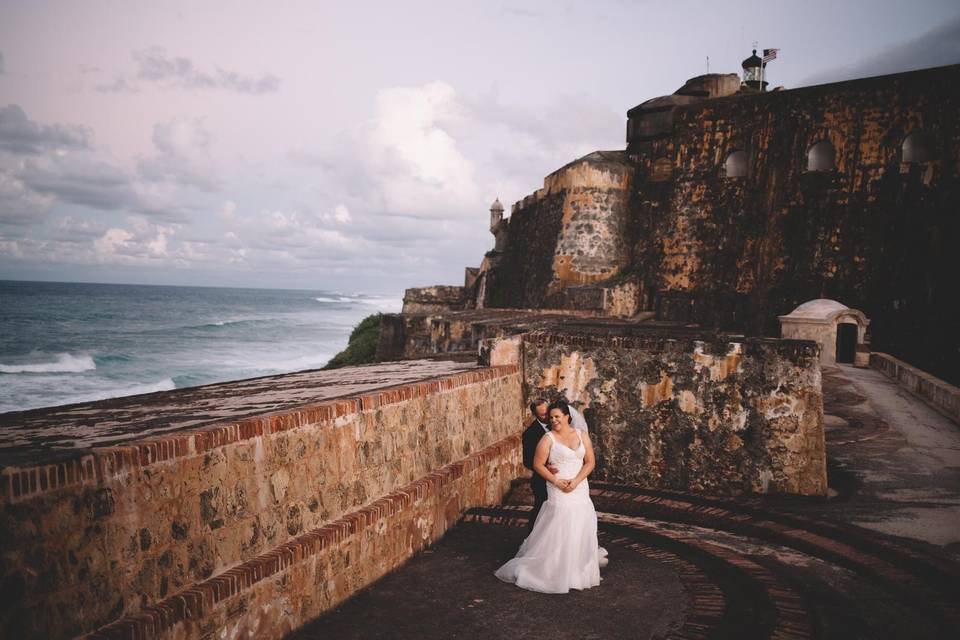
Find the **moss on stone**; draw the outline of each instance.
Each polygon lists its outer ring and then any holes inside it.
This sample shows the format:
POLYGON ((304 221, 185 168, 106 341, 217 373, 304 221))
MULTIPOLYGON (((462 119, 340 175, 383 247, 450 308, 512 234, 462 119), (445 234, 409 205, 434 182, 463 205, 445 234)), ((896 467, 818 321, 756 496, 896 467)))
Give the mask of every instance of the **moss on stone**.
POLYGON ((366 317, 352 330, 346 348, 334 356, 323 368, 332 369, 348 366, 371 363, 375 362, 375 358, 382 314, 377 313, 366 317))

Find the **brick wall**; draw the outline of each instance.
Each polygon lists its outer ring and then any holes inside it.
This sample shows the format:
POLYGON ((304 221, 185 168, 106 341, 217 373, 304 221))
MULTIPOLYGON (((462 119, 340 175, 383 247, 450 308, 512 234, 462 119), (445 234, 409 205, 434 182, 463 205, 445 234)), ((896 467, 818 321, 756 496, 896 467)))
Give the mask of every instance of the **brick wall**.
POLYGON ((93 455, 53 465, 28 468, 5 468, 0 478, 0 583, 3 595, 0 626, 11 637, 62 637, 88 632, 219 575, 354 512, 510 436, 520 430, 523 410, 516 366, 478 370, 188 432, 97 450, 93 455))
POLYGON ((89 640, 141 638, 199 638, 228 632, 231 637, 279 638, 339 604, 364 587, 404 563, 410 557, 439 538, 468 509, 480 505, 497 503, 508 490, 511 480, 523 472, 519 435, 512 435, 456 463, 448 465, 344 517, 299 536, 270 551, 110 625, 89 636, 89 640))

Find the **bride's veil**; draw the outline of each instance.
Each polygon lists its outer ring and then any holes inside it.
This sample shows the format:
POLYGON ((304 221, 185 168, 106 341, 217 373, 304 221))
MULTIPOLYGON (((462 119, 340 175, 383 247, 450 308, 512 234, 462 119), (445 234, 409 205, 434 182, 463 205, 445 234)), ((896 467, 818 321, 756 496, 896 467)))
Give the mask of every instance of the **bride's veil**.
POLYGON ((571 419, 571 426, 579 430, 588 431, 588 427, 584 417, 580 412, 573 407, 568 405, 571 419))

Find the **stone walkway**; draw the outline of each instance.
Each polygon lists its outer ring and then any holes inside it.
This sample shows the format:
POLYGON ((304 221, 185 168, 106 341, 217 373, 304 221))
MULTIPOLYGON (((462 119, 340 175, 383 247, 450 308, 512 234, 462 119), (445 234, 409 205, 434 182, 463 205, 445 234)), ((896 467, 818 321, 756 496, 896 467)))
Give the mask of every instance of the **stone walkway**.
POLYGON ((915 539, 944 548, 960 560, 960 427, 875 370, 843 367, 824 369, 825 416, 827 427, 829 475, 835 477, 843 507, 834 510, 837 517, 851 523, 885 533, 915 539))
POLYGON ((515 552, 525 534, 530 492, 519 480, 504 505, 474 510, 433 548, 291 637, 301 640, 327 638, 595 638, 960 638, 960 563, 958 501, 960 490, 960 429, 875 371, 827 367, 824 378, 831 499, 767 496, 726 499, 592 483, 592 495, 599 514, 601 542, 611 554, 601 587, 561 597, 531 593, 500 583, 491 573, 515 552))
POLYGON ((312 370, 79 404, 17 412, 0 413, 0 468, 9 464, 46 463, 77 455, 93 447, 117 445, 135 439, 180 431, 306 405, 338 397, 357 395, 372 389, 404 384, 478 368, 473 357, 470 362, 446 360, 412 360, 351 367, 335 370, 312 370))

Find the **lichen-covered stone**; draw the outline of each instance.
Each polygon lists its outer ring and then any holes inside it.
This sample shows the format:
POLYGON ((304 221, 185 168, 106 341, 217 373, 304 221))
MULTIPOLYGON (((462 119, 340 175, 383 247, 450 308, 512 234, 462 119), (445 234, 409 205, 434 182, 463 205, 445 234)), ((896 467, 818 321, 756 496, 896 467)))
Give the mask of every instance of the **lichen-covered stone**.
MULTIPOLYGON (((708 336, 679 338, 623 335, 612 332, 590 334, 554 331, 524 335, 520 346, 528 397, 565 398, 581 408, 589 424, 597 456, 596 478, 648 487, 725 494, 779 492, 825 496, 827 486, 822 401, 817 345, 811 342, 756 339, 736 340, 708 336)), ((507 352, 516 339, 490 351, 496 357, 514 359, 507 352)))

